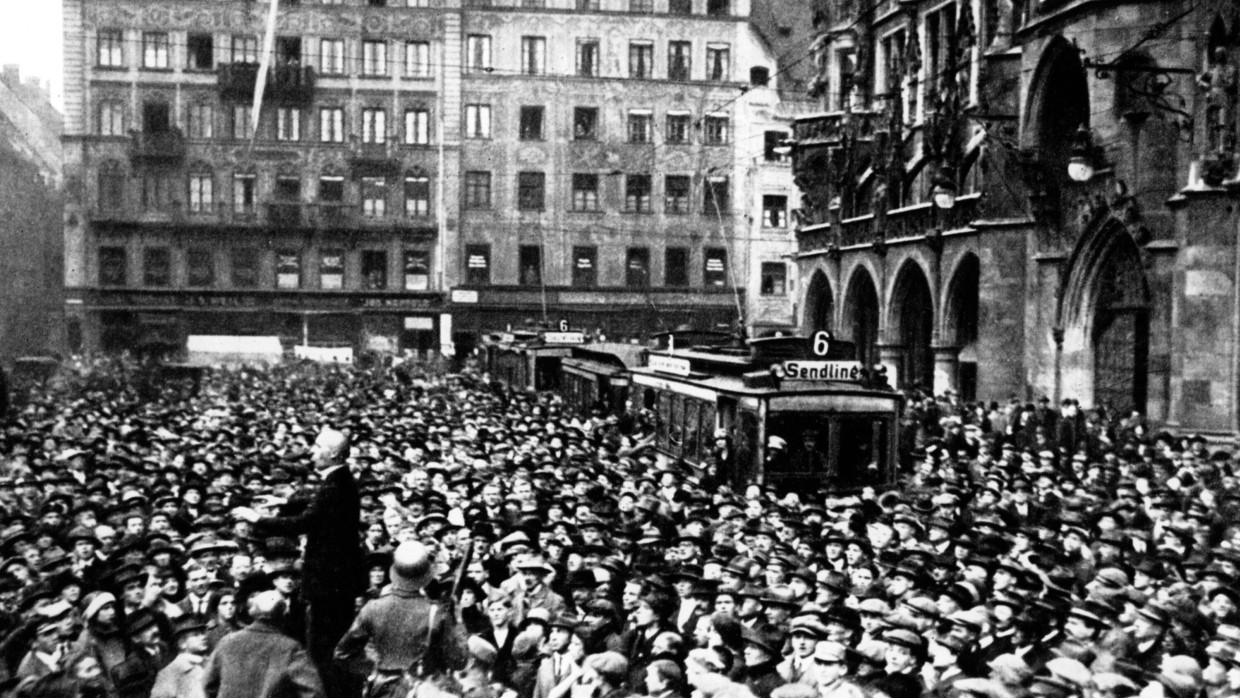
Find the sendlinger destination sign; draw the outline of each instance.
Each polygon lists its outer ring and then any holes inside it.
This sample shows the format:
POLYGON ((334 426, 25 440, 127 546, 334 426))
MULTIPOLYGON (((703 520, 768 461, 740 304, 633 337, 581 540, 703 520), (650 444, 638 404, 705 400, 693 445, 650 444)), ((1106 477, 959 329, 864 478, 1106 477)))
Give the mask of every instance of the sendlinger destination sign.
POLYGON ((863 376, 862 364, 857 361, 796 361, 783 361, 782 370, 784 379, 789 380, 812 381, 860 381, 863 376))

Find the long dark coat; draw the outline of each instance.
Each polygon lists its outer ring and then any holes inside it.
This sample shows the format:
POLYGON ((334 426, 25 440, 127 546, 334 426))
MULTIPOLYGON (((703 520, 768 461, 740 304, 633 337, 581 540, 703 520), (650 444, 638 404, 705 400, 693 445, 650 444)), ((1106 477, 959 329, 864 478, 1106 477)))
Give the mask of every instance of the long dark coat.
POLYGON ((365 590, 365 569, 359 536, 360 502, 356 481, 347 467, 340 467, 328 475, 306 508, 297 514, 262 519, 255 523, 255 532, 266 537, 307 535, 304 561, 302 594, 312 605, 316 601, 346 600, 350 603, 365 590))

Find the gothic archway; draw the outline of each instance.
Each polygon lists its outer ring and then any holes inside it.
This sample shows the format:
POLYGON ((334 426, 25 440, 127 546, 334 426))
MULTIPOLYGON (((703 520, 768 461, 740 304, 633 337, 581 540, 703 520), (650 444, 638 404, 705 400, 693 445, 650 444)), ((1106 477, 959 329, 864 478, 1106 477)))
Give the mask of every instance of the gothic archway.
POLYGON ((902 266, 896 278, 890 305, 891 323, 897 334, 899 344, 903 347, 901 364, 897 378, 901 384, 911 386, 922 386, 929 389, 933 386, 934 359, 931 347, 934 317, 934 305, 930 287, 925 274, 917 263, 910 260, 902 266))
POLYGON ((848 338, 857 346, 857 359, 867 365, 878 363, 877 347, 879 323, 879 306, 877 290, 870 273, 865 268, 858 268, 851 277, 845 297, 844 314, 842 321, 843 328, 851 333, 848 338))
POLYGON ((805 300, 805 306, 804 327, 807 334, 823 330, 830 331, 834 329, 834 298, 827 275, 820 271, 816 271, 812 277, 807 289, 805 300))
POLYGON ((979 304, 980 263, 977 256, 970 252, 963 256, 957 266, 948 287, 944 323, 944 337, 949 344, 957 349, 958 372, 957 377, 959 391, 963 400, 973 400, 976 396, 978 358, 976 345, 978 338, 980 303, 979 304))
POLYGON ((1135 409, 1145 412, 1148 388, 1150 325, 1149 289, 1140 250, 1126 227, 1116 219, 1108 218, 1084 236, 1070 258, 1068 279, 1060 303, 1060 316, 1064 333, 1063 364, 1065 397, 1078 397, 1086 405, 1104 406, 1121 415, 1135 409))
POLYGON ((1077 129, 1090 126, 1090 100, 1087 75, 1081 62, 1078 50, 1061 35, 1051 40, 1044 51, 1032 83, 1027 124, 1026 142, 1035 147, 1044 177, 1045 201, 1044 210, 1062 212, 1061 191, 1068 183, 1067 168, 1077 129))

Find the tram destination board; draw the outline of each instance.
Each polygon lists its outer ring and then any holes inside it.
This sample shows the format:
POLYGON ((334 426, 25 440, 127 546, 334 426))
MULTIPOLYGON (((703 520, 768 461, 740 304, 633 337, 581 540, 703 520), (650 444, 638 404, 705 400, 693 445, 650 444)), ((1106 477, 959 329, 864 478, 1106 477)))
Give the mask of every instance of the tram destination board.
POLYGON ((858 382, 864 379, 863 365, 857 361, 816 361, 790 360, 779 365, 783 380, 812 382, 825 381, 843 381, 858 382))

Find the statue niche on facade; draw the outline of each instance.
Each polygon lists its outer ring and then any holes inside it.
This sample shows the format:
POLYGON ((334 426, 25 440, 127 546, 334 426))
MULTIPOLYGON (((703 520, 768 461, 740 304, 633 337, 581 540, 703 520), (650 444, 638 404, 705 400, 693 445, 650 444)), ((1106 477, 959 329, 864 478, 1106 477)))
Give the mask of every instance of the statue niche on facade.
POLYGON ((1209 69, 1200 75, 1197 82, 1206 93, 1206 132, 1208 146, 1211 152, 1231 154, 1235 152, 1237 120, 1236 121, 1238 89, 1240 82, 1237 69, 1229 57, 1227 48, 1217 47, 1211 57, 1209 69))

